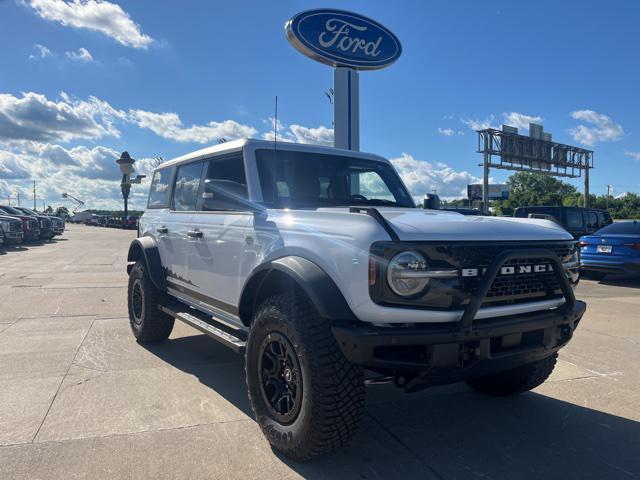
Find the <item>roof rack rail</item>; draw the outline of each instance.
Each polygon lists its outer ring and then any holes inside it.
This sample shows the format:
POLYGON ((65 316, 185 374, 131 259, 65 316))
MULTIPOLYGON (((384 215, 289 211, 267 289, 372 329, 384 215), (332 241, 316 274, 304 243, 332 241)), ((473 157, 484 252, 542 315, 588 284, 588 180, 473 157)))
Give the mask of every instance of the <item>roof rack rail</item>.
POLYGON ((400 239, 395 231, 392 227, 377 209, 372 207, 350 207, 349 210, 350 213, 366 213, 377 221, 383 228, 390 237, 392 241, 396 242, 400 241, 400 239))

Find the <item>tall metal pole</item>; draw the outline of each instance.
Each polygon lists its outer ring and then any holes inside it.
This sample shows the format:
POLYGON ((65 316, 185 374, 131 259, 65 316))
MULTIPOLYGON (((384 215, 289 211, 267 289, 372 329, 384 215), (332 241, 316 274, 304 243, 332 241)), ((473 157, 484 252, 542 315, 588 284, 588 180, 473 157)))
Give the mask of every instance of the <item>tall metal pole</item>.
POLYGON ((584 208, 589 207, 589 173, 590 167, 589 160, 588 156, 586 160, 587 160, 585 168, 584 190, 584 208))
POLYGON ((338 67, 334 69, 334 146, 338 148, 359 151, 359 76, 358 71, 352 68, 342 67, 338 67))
POLYGON ((483 135, 483 149, 484 153, 483 158, 483 181, 482 204, 482 210, 487 214, 489 210, 489 171, 490 173, 489 164, 489 144, 489 135, 486 131, 483 135))
POLYGON ((36 205, 36 182, 37 181, 33 180, 33 199, 34 211, 37 210, 36 205))
POLYGON ((607 185, 607 204, 606 209, 609 210, 609 198, 611 195, 611 185, 607 185))

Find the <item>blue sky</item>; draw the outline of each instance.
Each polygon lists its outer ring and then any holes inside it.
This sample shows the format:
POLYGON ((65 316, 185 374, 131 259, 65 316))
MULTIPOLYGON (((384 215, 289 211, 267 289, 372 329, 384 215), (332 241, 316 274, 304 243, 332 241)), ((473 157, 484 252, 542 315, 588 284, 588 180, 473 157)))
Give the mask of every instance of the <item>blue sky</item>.
MULTIPOLYGON (((540 120, 557 141, 594 148, 596 167, 592 174, 592 192, 603 194, 611 183, 615 193, 640 190, 640 121, 635 114, 639 104, 640 65, 638 61, 640 5, 636 2, 556 1, 521 2, 433 1, 352 1, 325 3, 306 1, 247 1, 225 2, 0 0, 0 102, 0 196, 28 195, 30 180, 36 179, 48 204, 61 204, 60 193, 65 190, 84 198, 91 207, 116 207, 121 203, 114 155, 125 149, 141 161, 138 169, 146 174, 155 156, 169 158, 214 143, 219 136, 268 135, 275 98, 278 94, 283 138, 326 143, 331 137, 332 108, 323 92, 332 85, 332 69, 301 55, 286 42, 282 25, 292 15, 308 8, 333 7, 359 12, 382 22, 402 40, 403 54, 396 64, 384 70, 360 73, 361 149, 392 158, 416 196, 435 189, 446 197, 461 196, 464 186, 481 175, 473 127, 480 125, 500 126, 507 119, 526 125, 529 116, 540 120)), ((138 186, 133 205, 142 206, 146 191, 138 186)), ((491 171, 496 182, 506 179, 508 172, 491 171)))

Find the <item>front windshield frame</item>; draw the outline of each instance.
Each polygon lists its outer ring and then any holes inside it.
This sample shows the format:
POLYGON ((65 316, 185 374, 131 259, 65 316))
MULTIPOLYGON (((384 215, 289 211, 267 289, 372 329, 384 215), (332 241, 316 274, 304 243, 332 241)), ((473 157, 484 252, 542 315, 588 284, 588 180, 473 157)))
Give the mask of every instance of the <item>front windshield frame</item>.
MULTIPOLYGON (((278 150, 260 148, 255 150, 255 159, 262 199, 260 203, 267 208, 284 209, 309 209, 353 206, 366 207, 385 207, 416 208, 415 202, 391 164, 385 161, 353 156, 329 153, 282 149, 278 150), (300 162, 321 162, 322 165, 317 164, 318 181, 320 190, 324 189, 324 193, 305 199, 296 196, 289 187, 297 184, 294 177, 307 174, 310 169, 299 170, 300 162), (387 190, 384 198, 365 198, 358 194, 347 193, 347 189, 352 190, 353 175, 373 173, 377 175, 376 181, 387 190), (329 198, 329 190, 333 196, 335 190, 342 190, 342 195, 338 194, 335 198, 329 198), (281 183, 285 183, 286 196, 280 196, 281 183)), ((313 174, 305 179, 313 181, 313 174)))
POLYGON ((21 212, 13 207, 7 205, 3 205, 5 206, 2 206, 2 211, 5 211, 9 213, 7 214, 14 215, 24 216, 24 212, 21 212))

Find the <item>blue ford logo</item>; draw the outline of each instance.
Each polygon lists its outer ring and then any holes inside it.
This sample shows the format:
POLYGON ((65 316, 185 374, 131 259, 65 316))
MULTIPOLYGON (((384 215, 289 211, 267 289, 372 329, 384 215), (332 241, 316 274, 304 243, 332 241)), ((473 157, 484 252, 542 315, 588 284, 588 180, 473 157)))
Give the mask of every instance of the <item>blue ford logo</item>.
POLYGON ((342 66, 364 70, 369 69, 381 69, 395 62, 401 54, 402 48, 398 38, 381 24, 361 15, 340 10, 326 9, 317 9, 300 13, 291 18, 285 25, 285 29, 288 40, 294 47, 304 54, 318 61, 335 67, 342 66))

